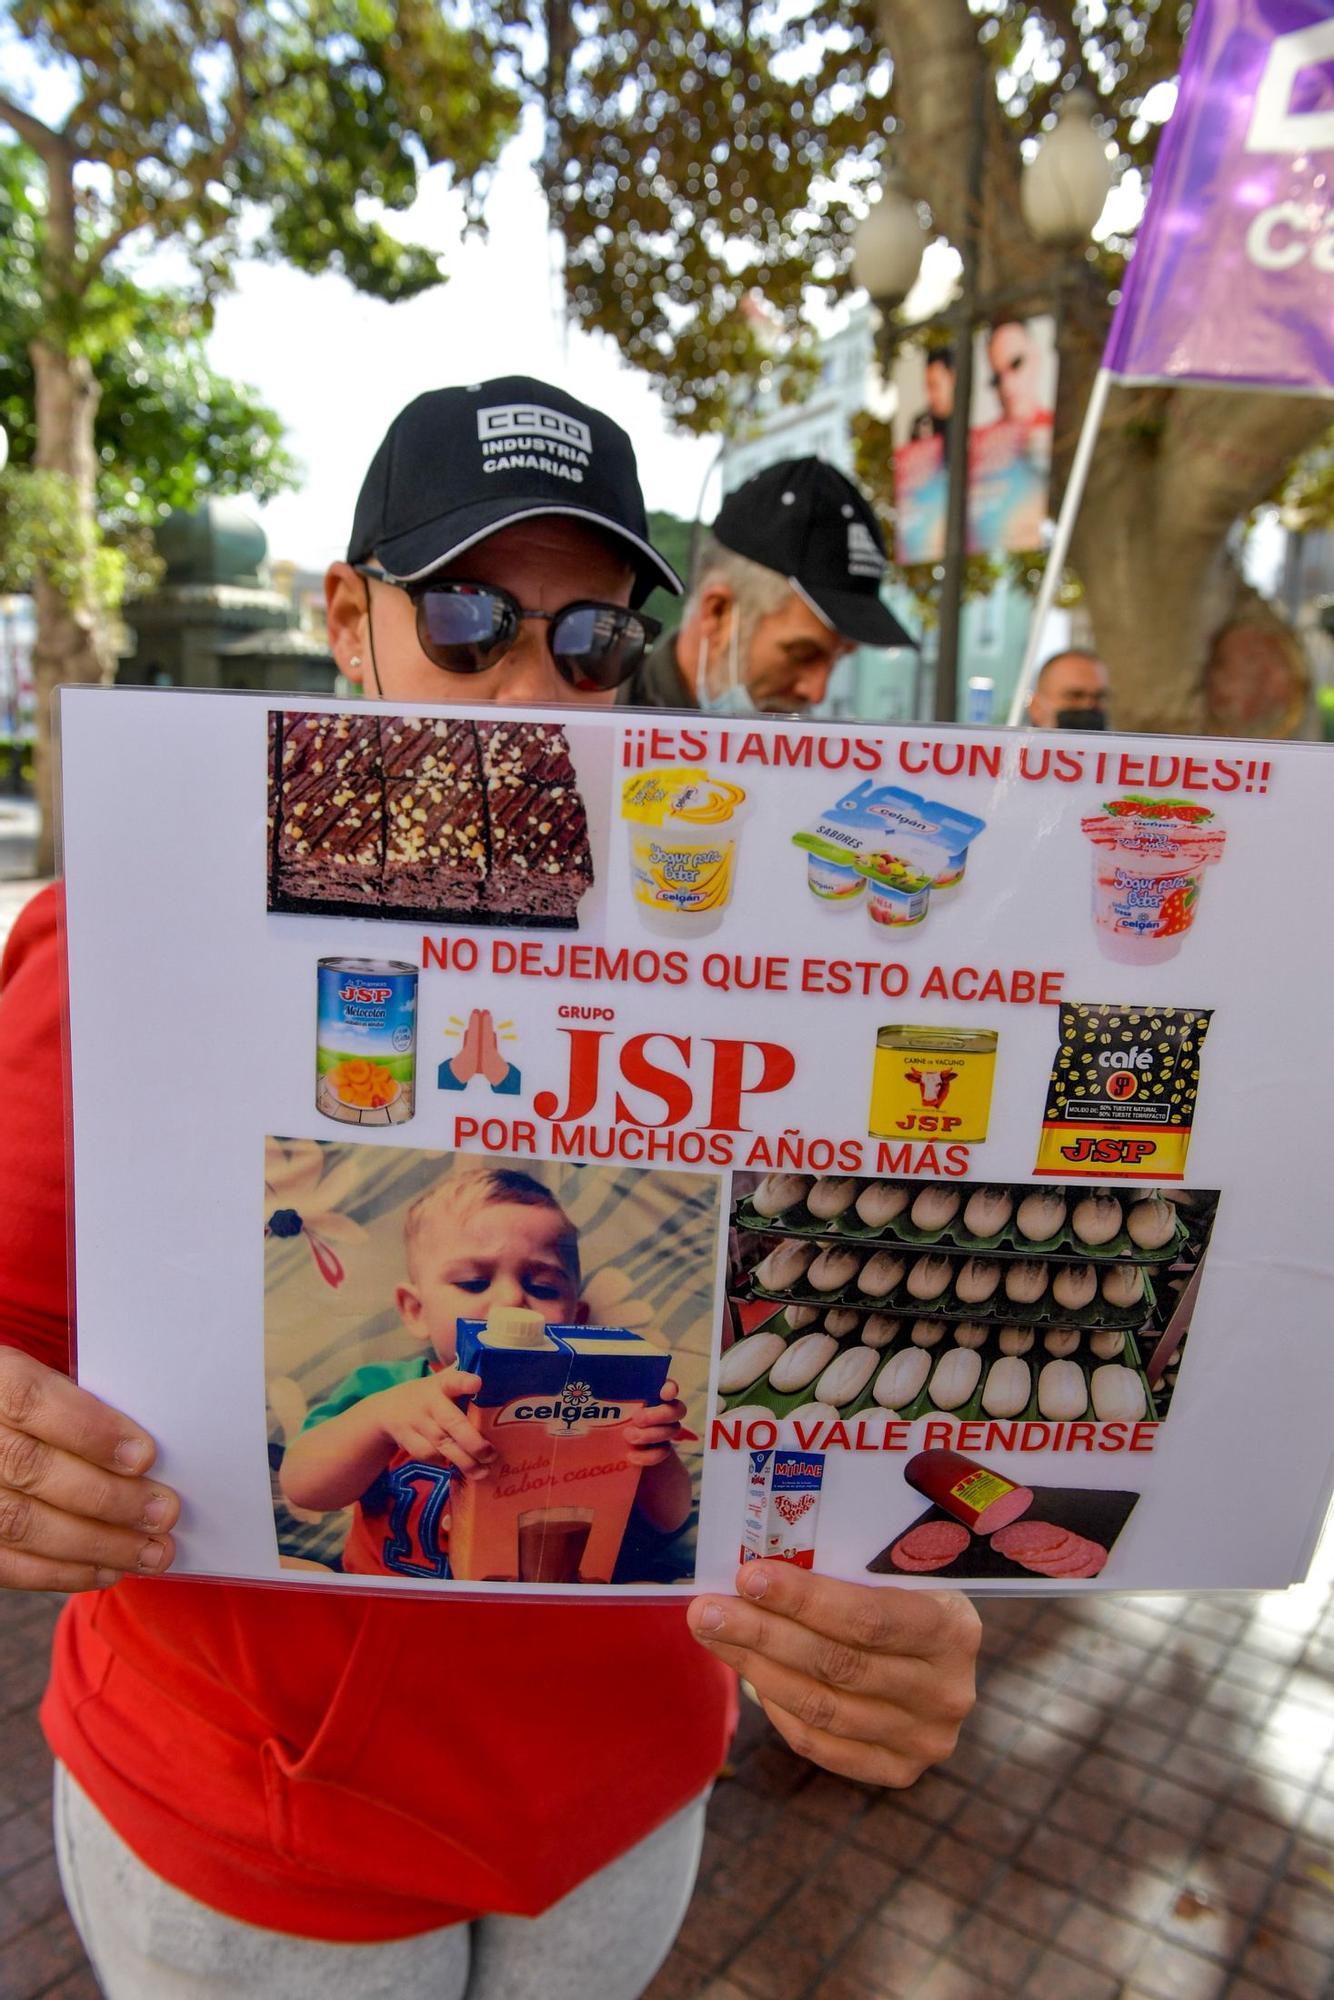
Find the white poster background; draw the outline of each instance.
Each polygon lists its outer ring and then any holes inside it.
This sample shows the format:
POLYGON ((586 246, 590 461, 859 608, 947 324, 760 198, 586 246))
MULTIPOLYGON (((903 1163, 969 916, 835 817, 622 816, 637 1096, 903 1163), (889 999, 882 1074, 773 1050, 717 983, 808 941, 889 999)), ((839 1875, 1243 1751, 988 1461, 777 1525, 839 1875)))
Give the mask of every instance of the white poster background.
MULTIPOLYGON (((1327 863, 1334 823, 1327 754, 1318 746, 768 722, 752 725, 602 710, 532 712, 565 727, 586 801, 597 881, 576 931, 507 931, 266 912, 266 715, 315 703, 240 694, 79 689, 61 695, 61 729, 70 976, 78 1379, 145 1425, 160 1442, 159 1472, 184 1494, 178 1571, 281 1581, 266 1463, 261 1188, 265 1134, 453 1150, 459 1116, 530 1117, 534 1091, 565 1091, 569 1005, 614 1009, 612 1045, 639 1031, 692 1037, 691 1076, 707 1077, 706 1038, 772 1039, 797 1054, 797 1075, 780 1097, 755 1099, 733 1165, 759 1135, 862 1141, 877 1029, 891 1022, 998 1029, 1001 1039, 988 1138, 970 1153, 968 1179, 1030 1181, 1057 1030, 1056 1007, 917 998, 930 967, 1059 973, 1065 1000, 1213 1008, 1185 1184, 1223 1191, 1180 1382, 1151 1452, 980 1454, 993 1469, 1030 1484, 1128 1488, 1142 1495, 1098 1584, 1121 1589, 1277 1588, 1303 1576, 1330 1495, 1334 1240, 1327 1152, 1334 1102, 1327 1019, 1334 978, 1334 900, 1327 863), (862 771, 768 767, 778 737, 818 762, 855 747, 877 776, 984 818, 963 885, 911 932, 881 932, 864 913, 817 903, 790 835, 830 805, 862 771), (1226 857, 1207 873, 1198 917, 1176 957, 1146 968, 1115 965, 1100 953, 1090 916, 1092 852, 1079 818, 1124 791, 1180 796, 1183 759, 1235 788, 1194 792, 1227 826, 1226 857), (314 1111, 314 964, 330 954, 422 960, 423 938, 478 940, 482 970, 421 972, 417 1115, 406 1125, 366 1131, 333 1124, 314 1111), (626 832, 612 808, 627 764, 669 765, 698 754, 749 792, 732 903, 712 937, 664 937, 643 925, 629 896, 626 832), (493 938, 530 944, 543 964, 576 942, 687 953, 685 987, 487 973, 493 938), (477 1005, 515 1022, 525 1085, 521 1101, 436 1091, 435 1064, 452 1049, 447 1021, 477 1005), (800 992, 804 964, 832 960, 908 968, 905 998, 800 992), (791 990, 747 990, 767 968, 791 990)), ((828 1453, 816 1566, 852 1580, 926 1505, 901 1477, 907 1452, 828 1453)), ((696 1587, 727 1588, 739 1550, 745 1453, 716 1449, 706 1454, 696 1587)), ((387 1578, 373 1589, 486 1589, 387 1578)), ((605 1082, 596 1120, 608 1126, 614 1076, 605 1082)), ((328 1587, 369 1587, 330 1573, 328 1587)))

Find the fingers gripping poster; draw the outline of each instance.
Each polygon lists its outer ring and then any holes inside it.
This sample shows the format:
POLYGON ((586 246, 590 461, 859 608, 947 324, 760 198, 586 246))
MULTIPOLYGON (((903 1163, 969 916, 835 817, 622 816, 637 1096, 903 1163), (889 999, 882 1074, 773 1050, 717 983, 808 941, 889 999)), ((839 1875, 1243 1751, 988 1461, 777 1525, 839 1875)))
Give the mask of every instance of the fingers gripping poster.
POLYGON ((1324 1038, 1334 939, 1324 853, 1334 814, 1320 748, 1019 732, 717 721, 606 710, 421 710, 202 693, 78 689, 62 696, 79 1379, 152 1429, 183 1503, 179 1569, 336 1589, 637 1599, 729 1585, 739 1562, 769 1555, 852 1581, 1019 1591, 1279 1587, 1303 1575, 1330 1492, 1330 1238, 1325 1154, 1334 1094, 1324 1038))

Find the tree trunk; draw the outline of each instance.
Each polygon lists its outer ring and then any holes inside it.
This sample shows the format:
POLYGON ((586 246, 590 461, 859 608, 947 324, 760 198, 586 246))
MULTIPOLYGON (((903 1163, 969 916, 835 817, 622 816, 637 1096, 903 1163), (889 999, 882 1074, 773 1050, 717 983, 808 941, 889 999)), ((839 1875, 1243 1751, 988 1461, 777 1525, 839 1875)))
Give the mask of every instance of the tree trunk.
POLYGON ((40 817, 36 872, 44 876, 55 872, 55 785, 52 696, 59 684, 96 682, 111 677, 110 645, 96 597, 93 563, 96 545, 94 420, 100 392, 88 360, 39 339, 31 347, 36 389, 36 468, 62 474, 70 483, 74 531, 66 559, 76 561, 83 572, 80 588, 65 595, 47 571, 39 570, 35 578, 36 636, 33 659, 37 730, 34 766, 34 789, 40 817))
MULTIPOLYGON (((1274 490, 1284 471, 1329 428, 1334 409, 1328 400, 1226 389, 1116 390, 1111 394, 1072 541, 1071 562, 1084 587, 1097 645, 1110 667, 1116 727, 1135 731, 1191 731, 1202 724, 1201 681, 1210 640, 1234 609, 1238 583, 1227 549, 1234 525, 1274 490)), ((1059 300, 1059 381, 1052 502, 1058 505, 1111 317, 1105 291, 1080 253, 1045 250, 1028 235, 1019 206, 1020 156, 1013 130, 989 98, 981 290, 1005 295, 1010 310, 1050 310, 1059 300)), ((892 151, 914 194, 929 202, 938 228, 957 241, 965 220, 965 130, 979 23, 966 0, 878 0, 880 28, 894 64, 892 151)))
POLYGON ((1202 675, 1210 641, 1236 608, 1240 583, 1227 548, 1232 527, 1272 491, 1286 466, 1328 428, 1331 404, 1321 399, 1196 388, 1170 390, 1115 390, 1110 399, 1072 541, 1071 562, 1082 580, 1098 649, 1110 667, 1115 726, 1132 731, 1192 732, 1202 727, 1202 675))

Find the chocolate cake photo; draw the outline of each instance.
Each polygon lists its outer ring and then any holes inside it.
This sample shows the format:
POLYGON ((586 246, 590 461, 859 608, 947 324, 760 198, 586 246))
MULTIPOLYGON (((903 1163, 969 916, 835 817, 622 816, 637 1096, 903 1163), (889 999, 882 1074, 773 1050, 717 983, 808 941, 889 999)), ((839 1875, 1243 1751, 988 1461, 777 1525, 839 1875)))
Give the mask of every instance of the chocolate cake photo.
POLYGON ((509 720, 492 723, 459 718, 362 715, 284 710, 269 713, 269 778, 268 908, 273 912, 397 917, 520 927, 577 928, 580 901, 594 882, 587 816, 565 732, 560 726, 509 720))

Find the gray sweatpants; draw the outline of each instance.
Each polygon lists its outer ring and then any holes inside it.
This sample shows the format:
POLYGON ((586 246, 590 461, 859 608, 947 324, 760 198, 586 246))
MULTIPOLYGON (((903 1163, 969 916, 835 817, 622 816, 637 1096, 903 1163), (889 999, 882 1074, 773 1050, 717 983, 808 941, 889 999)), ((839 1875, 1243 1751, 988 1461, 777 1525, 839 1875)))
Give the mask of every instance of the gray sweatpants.
POLYGON ((384 1944, 342 1944, 292 1937, 221 1915, 168 1884, 138 1859, 60 1764, 55 1777, 56 1848, 64 1895, 106 2000, 637 2000, 670 1950, 692 1894, 703 1835, 707 1796, 697 1799, 635 1847, 535 1919, 499 1915, 384 1944))

